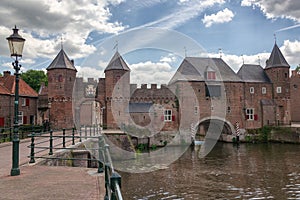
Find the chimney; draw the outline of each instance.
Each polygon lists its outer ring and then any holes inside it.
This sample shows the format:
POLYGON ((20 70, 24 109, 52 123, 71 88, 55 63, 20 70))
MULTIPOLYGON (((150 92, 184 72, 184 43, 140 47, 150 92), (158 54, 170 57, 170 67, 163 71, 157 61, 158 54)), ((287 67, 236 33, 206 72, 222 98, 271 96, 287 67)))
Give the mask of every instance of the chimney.
POLYGON ((11 72, 9 71, 4 71, 3 74, 4 77, 7 77, 11 75, 11 72))
POLYGON ((71 62, 74 67, 74 60, 72 58, 71 62))

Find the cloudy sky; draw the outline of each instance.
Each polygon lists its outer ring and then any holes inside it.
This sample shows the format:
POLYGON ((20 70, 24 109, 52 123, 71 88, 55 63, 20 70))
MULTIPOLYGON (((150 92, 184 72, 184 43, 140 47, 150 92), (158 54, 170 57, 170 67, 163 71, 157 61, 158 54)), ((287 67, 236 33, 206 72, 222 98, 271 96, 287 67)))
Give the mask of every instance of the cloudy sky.
POLYGON ((0 9, 0 61, 1 71, 10 70, 12 60, 9 56, 8 45, 6 39, 12 32, 11 28, 15 25, 20 29, 20 33, 26 40, 22 61, 22 70, 47 68, 62 47, 71 59, 75 60, 78 76, 89 77, 103 77, 103 70, 117 49, 131 68, 131 82, 139 83, 167 83, 185 56, 222 57, 236 72, 243 63, 261 64, 265 68, 265 61, 269 56, 274 45, 275 39, 282 52, 293 69, 300 63, 300 0, 154 0, 14 0, 1 0, 0 9))

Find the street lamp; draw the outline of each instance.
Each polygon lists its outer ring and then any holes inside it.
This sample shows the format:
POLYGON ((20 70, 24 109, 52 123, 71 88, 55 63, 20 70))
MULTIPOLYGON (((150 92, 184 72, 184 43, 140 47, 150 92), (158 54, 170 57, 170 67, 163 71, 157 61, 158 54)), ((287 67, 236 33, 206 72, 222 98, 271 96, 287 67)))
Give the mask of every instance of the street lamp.
POLYGON ((18 58, 21 58, 22 56, 23 47, 25 42, 25 39, 21 37, 18 33, 19 28, 18 30, 15 25, 15 28, 11 29, 13 30, 13 34, 6 38, 8 41, 11 57, 15 57, 15 61, 12 64, 15 71, 15 91, 14 112, 14 126, 13 137, 12 144, 13 142, 12 151, 12 163, 11 176, 15 176, 20 175, 19 162, 19 122, 18 115, 19 93, 19 71, 21 67, 19 63, 18 58))

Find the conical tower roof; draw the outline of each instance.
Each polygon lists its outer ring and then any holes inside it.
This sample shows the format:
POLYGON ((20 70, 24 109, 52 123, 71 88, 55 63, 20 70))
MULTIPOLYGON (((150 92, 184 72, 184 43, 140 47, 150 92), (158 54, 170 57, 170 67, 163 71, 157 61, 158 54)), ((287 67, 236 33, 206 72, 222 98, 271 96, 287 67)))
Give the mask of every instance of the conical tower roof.
POLYGON ((73 62, 70 60, 62 48, 61 50, 52 62, 47 69, 47 70, 56 69, 69 69, 77 71, 75 67, 74 66, 73 62))
POLYGON ((285 59, 282 53, 278 47, 276 43, 275 44, 273 48, 272 52, 269 58, 266 62, 266 67, 265 67, 266 69, 276 67, 285 67, 289 68, 290 66, 285 59))
POLYGON ((109 63, 104 72, 111 70, 121 70, 130 71, 130 69, 127 65, 126 63, 121 56, 118 51, 117 51, 112 58, 109 63))

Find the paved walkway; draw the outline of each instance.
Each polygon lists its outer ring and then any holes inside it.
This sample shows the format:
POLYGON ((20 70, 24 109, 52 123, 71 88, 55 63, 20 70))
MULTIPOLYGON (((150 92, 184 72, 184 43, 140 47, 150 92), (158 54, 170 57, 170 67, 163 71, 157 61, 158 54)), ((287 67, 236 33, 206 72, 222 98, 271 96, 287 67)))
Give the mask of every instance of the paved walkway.
MULTIPOLYGON (((71 167, 64 167, 42 166, 35 164, 28 164, 29 160, 28 156, 31 150, 26 146, 30 145, 30 139, 25 139, 20 142, 20 170, 21 174, 18 176, 10 176, 10 172, 12 164, 12 142, 0 144, 0 200, 21 200, 26 199, 41 200, 45 199, 50 200, 67 200, 71 199, 78 200, 85 199, 89 200, 104 199, 104 175, 96 173, 98 169, 94 169, 71 167)), ((44 153, 48 153, 46 150, 44 153)))

